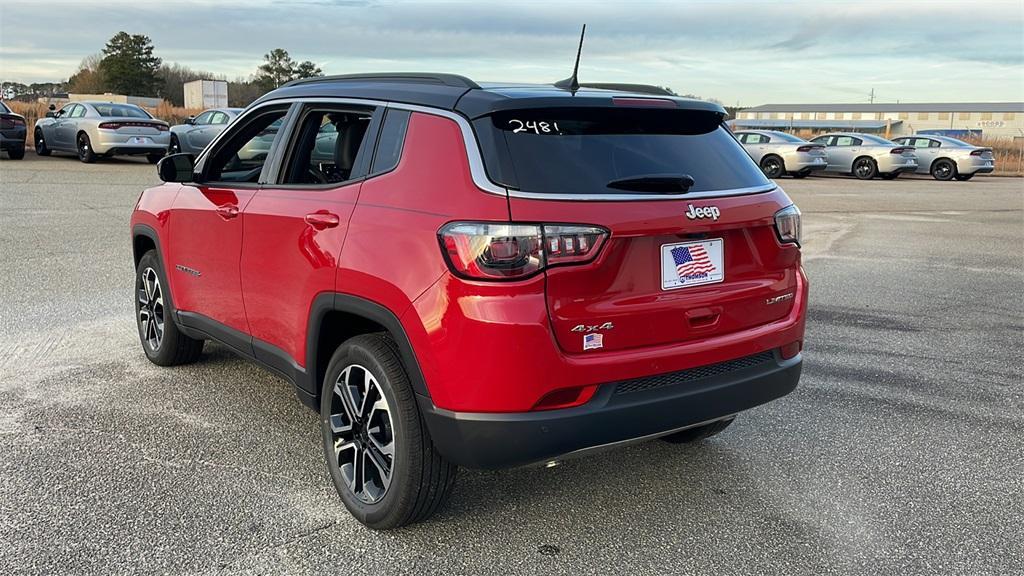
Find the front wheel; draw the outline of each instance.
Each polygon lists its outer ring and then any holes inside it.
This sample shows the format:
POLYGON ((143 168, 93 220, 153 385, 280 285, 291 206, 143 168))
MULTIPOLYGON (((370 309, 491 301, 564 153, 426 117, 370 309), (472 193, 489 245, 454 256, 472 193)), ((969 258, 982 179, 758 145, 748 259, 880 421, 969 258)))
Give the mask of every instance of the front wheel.
POLYGON ((46 143, 42 130, 37 128, 34 133, 34 137, 36 154, 40 156, 49 156, 51 152, 46 143))
POLYGON ((81 162, 86 163, 93 163, 96 161, 97 157, 92 147, 91 142, 87 134, 82 133, 77 136, 77 146, 78 156, 81 162))
POLYGON ((168 150, 168 155, 180 153, 181 149, 180 143, 176 135, 172 134, 170 137, 170 142, 168 150))
POLYGON ((866 180, 871 180, 877 173, 877 165, 872 158, 863 157, 856 160, 853 165, 853 175, 859 179, 866 180))
POLYGON ((734 417, 687 429, 660 438, 664 441, 675 444, 681 444, 695 442, 717 435, 731 425, 735 418, 734 417))
POLYGON ((952 180, 957 175, 956 166, 952 161, 945 159, 940 159, 933 164, 931 168, 931 174, 936 180, 945 181, 952 180))
POLYGON ((397 346, 388 335, 379 333, 357 336, 345 342, 335 351, 328 365, 321 394, 321 428, 324 453, 333 483, 347 509, 360 522, 373 529, 390 529, 425 519, 434 513, 447 498, 454 483, 456 468, 437 453, 417 407, 413 391, 399 356, 397 346))
POLYGON ((773 179, 780 178, 785 172, 785 168, 784 161, 780 157, 773 155, 769 155, 762 159, 760 166, 765 175, 769 178, 773 179))
POLYGON ((957 181, 967 181, 973 178, 975 174, 973 173, 971 174, 957 174, 955 177, 957 181))
POLYGON ((170 366, 194 362, 202 353, 203 341, 189 337, 179 331, 173 319, 173 305, 166 289, 167 284, 161 264, 155 250, 149 250, 140 260, 136 270, 136 297, 135 302, 136 316, 140 340, 147 358, 155 364, 162 366, 170 366))

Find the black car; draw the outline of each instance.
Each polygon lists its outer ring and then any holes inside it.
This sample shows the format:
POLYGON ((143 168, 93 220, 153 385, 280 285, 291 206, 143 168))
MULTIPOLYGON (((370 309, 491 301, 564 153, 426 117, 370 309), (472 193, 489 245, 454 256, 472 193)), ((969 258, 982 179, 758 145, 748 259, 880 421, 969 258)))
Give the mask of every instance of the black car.
POLYGON ((0 150, 6 151, 11 159, 23 159, 25 152, 26 130, 26 122, 24 117, 18 114, 13 113, 9 107, 2 101, 0 101, 0 150))

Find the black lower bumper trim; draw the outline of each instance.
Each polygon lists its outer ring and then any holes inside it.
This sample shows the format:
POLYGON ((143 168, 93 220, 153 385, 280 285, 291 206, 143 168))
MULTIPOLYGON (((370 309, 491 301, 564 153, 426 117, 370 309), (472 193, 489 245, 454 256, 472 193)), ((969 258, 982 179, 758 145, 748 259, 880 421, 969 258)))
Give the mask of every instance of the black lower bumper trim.
POLYGON ((468 468, 504 468, 552 460, 578 451, 667 433, 690 426, 722 418, 782 397, 796 388, 801 370, 801 355, 785 361, 774 354, 770 361, 693 381, 624 394, 614 393, 622 383, 605 384, 586 405, 574 408, 520 413, 462 413, 436 408, 428 397, 416 395, 436 448, 451 462, 468 468))

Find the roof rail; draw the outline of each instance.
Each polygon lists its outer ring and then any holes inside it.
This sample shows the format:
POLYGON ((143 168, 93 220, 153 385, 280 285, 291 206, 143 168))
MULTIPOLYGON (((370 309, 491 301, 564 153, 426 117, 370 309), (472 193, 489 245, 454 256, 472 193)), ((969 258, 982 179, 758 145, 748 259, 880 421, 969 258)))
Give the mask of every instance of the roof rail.
POLYGON ((351 74, 313 77, 290 81, 281 87, 286 87, 323 82, 352 81, 382 81, 439 84, 454 87, 479 90, 480 86, 470 79, 461 75, 440 73, 366 73, 364 74, 351 74))
POLYGON ((668 90, 659 86, 642 84, 616 83, 580 83, 581 87, 611 90, 626 91, 630 92, 661 95, 668 96, 675 96, 675 94, 668 90))

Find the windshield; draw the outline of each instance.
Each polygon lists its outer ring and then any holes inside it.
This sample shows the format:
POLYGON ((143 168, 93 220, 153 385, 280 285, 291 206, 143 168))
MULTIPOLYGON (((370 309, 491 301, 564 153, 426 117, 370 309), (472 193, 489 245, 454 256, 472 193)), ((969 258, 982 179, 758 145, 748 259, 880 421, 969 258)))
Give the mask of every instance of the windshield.
POLYGON ((880 137, 868 134, 861 134, 860 136, 865 142, 869 142, 881 145, 891 146, 896 144, 893 142, 880 137))
POLYGON ((676 178, 688 175, 694 182, 687 189, 692 192, 726 190, 769 185, 768 181, 741 146, 721 124, 721 115, 708 111, 620 108, 555 108, 504 111, 476 120, 475 124, 488 174, 493 181, 508 187, 529 192, 561 194, 623 194, 623 180, 654 176, 676 178))
POLYGON ((110 104, 104 103, 102 104, 93 104, 93 106, 101 117, 122 117, 152 119, 151 115, 141 108, 133 105, 115 104, 110 104))

